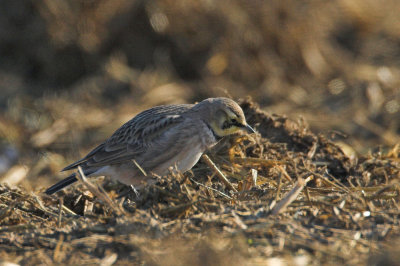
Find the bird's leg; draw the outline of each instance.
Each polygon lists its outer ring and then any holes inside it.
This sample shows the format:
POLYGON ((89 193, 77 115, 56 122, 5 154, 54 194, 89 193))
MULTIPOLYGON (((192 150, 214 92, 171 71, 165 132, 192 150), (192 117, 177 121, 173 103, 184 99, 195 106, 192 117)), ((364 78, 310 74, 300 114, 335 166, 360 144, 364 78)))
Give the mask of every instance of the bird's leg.
POLYGON ((133 185, 130 185, 131 190, 135 193, 137 199, 138 197, 139 199, 140 194, 133 185))
POLYGON ((140 194, 133 185, 129 185, 128 187, 124 189, 124 191, 119 194, 117 198, 117 199, 121 199, 121 198, 125 197, 133 191, 135 193, 136 199, 138 199, 140 195, 140 194))

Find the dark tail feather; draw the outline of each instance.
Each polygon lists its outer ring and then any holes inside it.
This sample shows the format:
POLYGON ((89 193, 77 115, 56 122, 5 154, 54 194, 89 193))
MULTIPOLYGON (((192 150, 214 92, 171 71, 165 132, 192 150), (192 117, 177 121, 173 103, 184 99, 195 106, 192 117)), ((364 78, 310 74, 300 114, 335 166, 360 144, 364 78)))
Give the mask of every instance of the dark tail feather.
POLYGON ((72 184, 77 181, 76 176, 75 178, 75 173, 57 183, 54 185, 48 188, 45 192, 47 195, 51 195, 57 192, 67 186, 71 184, 72 184))

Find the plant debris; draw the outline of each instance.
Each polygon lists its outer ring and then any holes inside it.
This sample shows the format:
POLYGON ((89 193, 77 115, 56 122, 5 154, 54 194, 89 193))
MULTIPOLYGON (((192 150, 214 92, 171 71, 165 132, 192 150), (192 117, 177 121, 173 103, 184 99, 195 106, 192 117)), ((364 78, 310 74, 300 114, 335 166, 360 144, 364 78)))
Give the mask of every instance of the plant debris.
POLYGON ((22 264, 181 265, 330 265, 339 263, 349 265, 398 265, 400 260, 399 244, 400 82, 400 15, 400 1, 326 0, 300 1, 292 0, 254 1, 238 0, 220 1, 154 0, 38 1, 2 0, 0 26, 0 265, 8 263, 22 264), (241 101, 249 124, 258 130, 257 134, 232 136, 221 141, 189 172, 157 179, 156 183, 137 191, 105 178, 87 178, 50 197, 43 194, 45 188, 65 177, 59 170, 87 153, 140 111, 162 104, 191 103, 219 95, 237 99, 252 96, 262 109, 249 99, 241 101))
POLYGON ((101 184, 104 189, 94 194, 81 184, 71 186, 51 197, 39 192, 28 192, 20 188, 4 184, 0 184, 0 256, 3 261, 11 261, 21 264, 45 263, 118 265, 126 263, 160 265, 179 265, 266 264, 281 260, 287 263, 322 264, 342 263, 356 264, 382 260, 396 255, 391 249, 392 241, 398 241, 400 229, 399 190, 400 170, 399 149, 397 145, 387 153, 375 153, 352 160, 336 145, 323 136, 314 134, 302 124, 277 115, 272 116, 260 110, 254 103, 247 99, 240 103, 250 124, 255 126, 258 133, 250 135, 235 135, 224 139, 208 153, 206 162, 200 161, 189 173, 169 175, 158 179, 156 184, 147 186, 137 194, 131 192, 118 197, 127 187, 109 180, 89 180, 101 184), (218 178, 222 173, 228 183, 223 182, 218 178), (216 166, 210 168, 210 161, 216 166), (107 198, 98 194, 105 193, 107 198))

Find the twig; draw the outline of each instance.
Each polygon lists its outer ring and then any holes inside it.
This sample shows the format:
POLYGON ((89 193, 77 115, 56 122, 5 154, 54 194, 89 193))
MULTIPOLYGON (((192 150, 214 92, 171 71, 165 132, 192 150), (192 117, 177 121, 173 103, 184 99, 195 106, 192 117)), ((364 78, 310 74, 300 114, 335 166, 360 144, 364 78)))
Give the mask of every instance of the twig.
POLYGON ((143 174, 143 175, 147 177, 147 173, 146 172, 136 161, 137 160, 132 159, 132 161, 135 165, 143 174))
MULTIPOLYGON (((64 235, 62 232, 59 236, 59 239, 56 245, 53 256, 53 260, 56 262, 59 262, 60 249, 62 244, 64 240, 64 235)), ((61 211, 61 208, 60 209, 61 211)))
POLYGON ((289 182, 293 182, 292 179, 287 172, 282 166, 278 165, 277 166, 277 167, 283 175, 289 182))
POLYGON ((317 150, 318 145, 318 141, 314 141, 312 146, 307 154, 307 158, 311 160, 314 156, 317 150))
POLYGON ((374 192, 372 196, 371 194, 371 197, 377 197, 381 194, 385 192, 390 192, 394 190, 394 191, 399 192, 399 183, 396 182, 396 183, 385 186, 374 192))
POLYGON ((258 172, 257 170, 253 169, 251 169, 251 173, 253 185, 254 187, 257 186, 258 172))
POLYGON ((109 266, 113 265, 116 261, 118 257, 118 254, 116 253, 111 253, 111 254, 106 256, 102 259, 101 260, 99 265, 102 266, 109 266))
POLYGON ((282 183, 282 177, 283 173, 281 172, 280 171, 278 185, 276 194, 275 199, 275 201, 278 201, 280 192, 281 191, 282 183))
POLYGON ((63 199, 61 196, 59 199, 59 206, 58 221, 58 228, 61 228, 62 214, 63 199))
POLYGON ((77 216, 79 215, 77 214, 73 211, 64 205, 62 205, 62 209, 66 212, 72 215, 77 216))
POLYGON ((313 206, 310 195, 309 190, 307 186, 305 186, 305 192, 307 199, 309 202, 310 206, 313 206))
POLYGON ((322 175, 316 173, 312 173, 314 174, 324 182, 336 188, 340 189, 340 190, 348 193, 350 191, 346 188, 343 188, 343 187, 329 180, 329 179, 322 175))
POLYGON ((222 196, 228 198, 226 199, 232 200, 233 198, 226 194, 218 190, 213 188, 200 183, 196 181, 191 178, 189 179, 197 185, 202 186, 215 192, 216 192, 222 196))
POLYGON ((232 210, 231 213, 234 219, 233 219, 236 224, 243 230, 246 230, 248 227, 243 221, 235 212, 236 211, 232 210))
POLYGON ((109 205, 116 213, 121 214, 125 212, 117 205, 115 204, 114 203, 104 191, 105 190, 101 191, 97 187, 87 180, 87 179, 81 167, 79 165, 78 168, 78 175, 76 175, 77 179, 86 186, 87 189, 99 198, 105 203, 109 205))
POLYGON ((345 185, 332 175, 330 174, 329 173, 327 169, 325 169, 325 175, 327 175, 327 176, 332 178, 339 186, 347 190, 347 192, 351 192, 350 191, 345 185))
POLYGON ((212 161, 207 155, 203 154, 202 157, 206 164, 211 168, 217 173, 217 175, 222 182, 231 190, 235 192, 237 192, 236 188, 233 186, 225 176, 212 161))
POLYGON ((236 157, 232 157, 231 160, 232 161, 235 163, 246 164, 252 164, 252 165, 256 164, 268 167, 271 167, 277 165, 283 165, 286 163, 285 161, 271 160, 259 158, 254 158, 250 157, 244 158, 236 157))
POLYGON ((276 215, 280 213, 285 210, 287 206, 295 200, 299 194, 303 189, 308 182, 313 179, 312 175, 305 179, 299 178, 294 187, 289 193, 287 193, 285 197, 279 202, 278 202, 272 210, 272 215, 276 215))
POLYGON ((46 208, 41 201, 38 196, 32 193, 32 198, 36 200, 36 203, 38 203, 40 208, 37 208, 48 214, 54 216, 52 217, 56 217, 59 216, 55 213, 51 211, 46 210, 46 208))
POLYGON ((258 173, 257 170, 253 169, 251 169, 250 174, 244 179, 241 187, 240 192, 238 192, 240 201, 241 200, 243 200, 245 195, 244 191, 249 191, 254 187, 257 185, 257 177, 258 173))

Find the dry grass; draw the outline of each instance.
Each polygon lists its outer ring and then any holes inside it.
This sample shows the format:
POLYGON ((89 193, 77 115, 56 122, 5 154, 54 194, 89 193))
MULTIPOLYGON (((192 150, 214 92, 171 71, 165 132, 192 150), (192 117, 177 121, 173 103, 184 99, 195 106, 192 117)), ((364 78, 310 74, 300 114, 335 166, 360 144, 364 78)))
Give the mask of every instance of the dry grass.
POLYGON ((399 0, 374 1, 370 0, 303 1, 289 0, 256 1, 240 0, 203 1, 161 0, 31 1, 3 0, 4 10, 0 20, 0 260, 23 264, 179 264, 183 265, 244 264, 351 264, 396 265, 398 258, 399 229, 400 69, 399 0), (108 180, 89 180, 103 186, 106 194, 95 185, 92 193, 82 184, 71 187, 55 197, 45 197, 41 192, 62 177, 58 170, 86 153, 139 111, 158 104, 189 103, 211 97, 227 95, 236 99, 251 96, 263 109, 280 115, 265 113, 249 99, 241 102, 251 125, 256 127, 260 134, 248 136, 241 135, 226 139, 207 154, 211 161, 201 160, 191 173, 169 177, 142 191, 138 199, 134 194, 118 199, 122 187, 108 180))
POLYGON ((388 154, 372 154, 354 161, 349 160, 339 147, 322 137, 315 135, 300 125, 281 117, 273 117, 259 110, 250 101, 243 101, 242 105, 251 124, 255 124, 260 134, 249 136, 236 136, 222 141, 209 155, 237 192, 230 189, 216 177, 216 172, 202 163, 198 164, 191 173, 160 179, 156 185, 145 188, 138 198, 133 192, 124 198, 116 199, 122 185, 106 182, 104 187, 113 204, 106 200, 87 191, 85 186, 74 186, 52 197, 3 185, 0 188, 0 232, 1 258, 23 264, 48 263, 83 264, 101 263, 105 265, 130 263, 158 265, 185 265, 189 263, 196 265, 234 265, 271 263, 281 260, 286 263, 313 264, 326 264, 339 263, 354 264, 365 263, 369 260, 377 260, 386 253, 390 253, 392 241, 396 241, 400 229, 399 216, 399 184, 400 172, 398 146, 388 154), (285 137, 286 141, 277 143, 262 133, 267 131, 285 137), (118 211, 114 204, 118 204, 124 210, 118 211))

